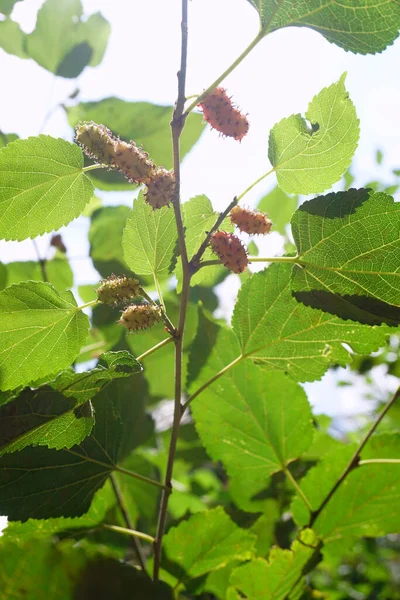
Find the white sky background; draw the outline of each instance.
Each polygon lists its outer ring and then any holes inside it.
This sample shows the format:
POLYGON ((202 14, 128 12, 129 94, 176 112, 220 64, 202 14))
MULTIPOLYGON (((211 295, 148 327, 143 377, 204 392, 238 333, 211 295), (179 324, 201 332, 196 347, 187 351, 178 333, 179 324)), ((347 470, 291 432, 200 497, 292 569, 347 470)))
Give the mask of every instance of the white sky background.
MULTIPOLYGON (((294 113, 306 111, 308 103, 322 88, 336 82, 344 71, 348 72, 346 86, 355 105, 361 122, 361 140, 353 163, 357 186, 377 177, 391 183, 390 170, 400 166, 400 39, 380 55, 370 56, 352 55, 329 43, 321 35, 306 28, 289 28, 274 33, 265 39, 223 83, 238 105, 249 114, 250 131, 242 143, 218 137, 217 132, 208 130, 183 164, 182 199, 187 200, 197 194, 208 194, 216 209, 221 210, 253 181, 269 169, 267 150, 269 129, 280 119, 294 113), (376 167, 375 154, 377 147, 384 151, 384 166, 376 167)), ((180 60, 180 0, 82 0, 85 14, 101 11, 111 24, 109 44, 102 64, 94 69, 85 69, 78 81, 81 101, 99 100, 114 95, 130 101, 146 100, 158 104, 174 104, 177 92, 176 74, 180 60)), ((246 0, 189 0, 189 50, 187 80, 187 95, 199 93, 227 68, 257 34, 259 16, 246 0)), ((16 132, 22 137, 38 134, 48 109, 65 99, 76 87, 76 80, 58 79, 31 60, 23 60, 9 55, 0 50, 0 74, 2 85, 0 97, 0 128, 7 133, 16 132)), ((365 410, 360 386, 334 389, 334 374, 328 374, 322 381, 306 386, 311 400, 318 412, 346 415, 365 410)), ((97 273, 81 258, 88 255, 87 234, 89 219, 80 218, 61 231, 67 245, 77 284, 98 281, 97 273)), ((26 32, 33 29, 41 0, 25 0, 17 4, 12 16, 26 32)), ((20 243, 0 243, 0 261, 35 259, 31 240, 20 243)), ((72 132, 61 108, 47 123, 44 133, 72 139, 72 132)), ((276 183, 272 176, 247 195, 245 203, 252 205, 276 183)), ((106 204, 132 203, 132 193, 99 193, 106 204)), ((272 234, 263 245, 263 255, 281 254, 281 243, 278 234, 272 234)), ((232 306, 236 287, 230 277, 224 288, 227 309, 232 306)), ((377 383, 382 389, 393 388, 393 378, 381 377, 377 383)), ((38 241, 43 252, 47 249, 48 235, 38 241)))

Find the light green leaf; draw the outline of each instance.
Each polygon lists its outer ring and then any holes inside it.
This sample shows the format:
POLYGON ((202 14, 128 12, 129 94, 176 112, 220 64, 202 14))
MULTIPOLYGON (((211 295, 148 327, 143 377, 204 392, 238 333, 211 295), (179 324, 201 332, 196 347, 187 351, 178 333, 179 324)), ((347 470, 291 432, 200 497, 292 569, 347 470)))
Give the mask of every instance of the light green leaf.
POLYGON ((359 123, 354 106, 347 93, 344 84, 346 73, 338 82, 323 90, 310 102, 305 118, 311 123, 311 129, 300 114, 284 118, 271 129, 269 139, 269 159, 275 170, 280 187, 287 193, 308 194, 321 192, 330 187, 339 180, 350 164, 359 141, 359 123))
POLYGON ((191 579, 201 576, 208 572, 222 568, 234 559, 247 560, 252 557, 255 540, 255 536, 245 530, 240 529, 227 515, 222 508, 222 506, 214 509, 195 514, 186 521, 181 522, 178 526, 170 529, 164 539, 163 548, 166 558, 173 564, 168 569, 176 576, 178 581, 184 583, 191 579))
POLYGON ((342 343, 347 343, 355 353, 367 354, 378 349, 385 344, 387 337, 393 329, 385 325, 378 327, 372 327, 351 321, 346 321, 318 310, 306 307, 295 300, 290 289, 290 280, 292 268, 290 264, 276 263, 259 273, 254 274, 242 287, 239 293, 232 321, 234 330, 238 337, 243 355, 272 370, 283 370, 298 381, 310 381, 320 378, 330 364, 346 365, 351 361, 351 356, 342 343))
POLYGON ((273 227, 272 231, 277 231, 283 235, 285 235, 285 229, 298 205, 298 198, 286 194, 280 187, 276 186, 266 195, 260 200, 257 207, 260 211, 267 212, 268 216, 273 222, 273 227))
POLYGON ((77 77, 87 65, 95 66, 100 63, 106 49, 110 28, 109 23, 98 13, 94 14, 85 21, 82 20, 82 5, 80 0, 71 0, 60 2, 60 0, 46 0, 38 12, 35 30, 27 36, 27 52, 37 63, 49 71, 62 77, 73 78, 77 77))
MULTIPOLYGON (((57 290, 62 291, 72 288, 73 283, 73 272, 65 255, 58 251, 54 258, 46 262, 45 267, 47 279, 57 290)), ((43 272, 39 263, 32 261, 18 261, 16 262, 7 263, 6 267, 7 277, 7 286, 29 280, 38 281, 43 281, 43 272)))
POLYGON ((0 292, 0 389, 7 390, 28 384, 32 381, 49 375, 69 366, 78 354, 86 339, 88 328, 88 317, 78 310, 73 295, 69 292, 59 293, 50 284, 31 282, 11 286, 0 292))
POLYGON ((142 192, 134 202, 133 210, 124 230, 122 245, 125 260, 131 270, 138 275, 152 275, 157 279, 161 276, 167 277, 173 270, 175 265, 174 259, 177 241, 177 236, 174 212, 170 206, 155 210, 145 202, 142 192))
MULTIPOLYGON (((281 372, 264 372, 249 361, 242 361, 211 385, 193 401, 192 410, 197 429, 208 454, 216 461, 222 460, 229 476, 241 478, 241 485, 245 487, 248 493, 256 493, 266 486, 269 476, 286 468, 289 463, 298 458, 311 445, 313 432, 311 409, 303 389, 281 372)), ((217 372, 227 364, 222 356, 217 363, 215 352, 213 364, 217 372)))
POLYGON ((132 213, 128 206, 120 205, 118 206, 106 206, 94 211, 91 217, 91 222, 89 231, 90 255, 96 269, 103 277, 107 277, 113 274, 119 275, 126 274, 128 268, 123 258, 121 248, 123 232, 125 226, 128 218, 132 213))
MULTIPOLYGON (((370 537, 378 537, 397 532, 400 518, 399 504, 400 500, 400 462, 391 464, 373 463, 362 465, 351 472, 341 485, 314 523, 315 531, 321 535, 326 543, 344 538, 365 536, 370 537)), ((376 436, 371 439, 361 454, 361 460, 370 459, 400 459, 400 433, 376 436)), ((323 467, 322 462, 314 471, 314 479, 317 469, 321 477, 323 467)))
POLYGON ((319 540, 312 530, 306 529, 299 533, 299 538, 292 543, 290 550, 278 548, 273 548, 270 552, 268 560, 258 558, 238 567, 232 572, 230 581, 232 587, 228 590, 227 600, 236 600, 236 598, 245 598, 249 600, 285 600, 293 598, 292 593, 300 588, 305 588, 305 582, 302 576, 303 570, 316 551, 319 545, 319 540))
POLYGON ((397 38, 400 25, 400 7, 397 2, 377 2, 369 0, 360 3, 360 0, 348 0, 344 3, 340 3, 333 0, 322 2, 318 0, 310 0, 300 3, 294 0, 283 0, 279 2, 267 0, 247 0, 255 7, 259 14, 264 35, 281 28, 291 26, 309 27, 322 34, 328 41, 354 53, 368 54, 382 51, 397 38))
POLYGON ((0 457, 0 514, 7 515, 9 520, 25 521, 31 518, 40 519, 59 517, 75 517, 80 516, 89 510, 94 493, 103 486, 114 467, 117 459, 122 424, 114 409, 113 404, 97 398, 94 404, 96 413, 96 423, 90 435, 80 444, 69 449, 55 450, 44 447, 27 447, 20 451, 0 457))
POLYGON ((8 240, 23 240, 28 237, 34 237, 66 225, 80 214, 93 195, 93 185, 83 172, 83 155, 79 147, 63 140, 43 135, 22 140, 18 140, 8 145, 0 151, 0 238, 8 240))
POLYGON ((25 50, 25 42, 26 36, 18 24, 10 19, 5 19, 4 21, 0 21, 0 47, 6 52, 10 54, 15 55, 21 58, 27 58, 28 56, 25 50))
POLYGON ((292 229, 299 256, 298 265, 294 267, 292 285, 296 299, 303 303, 337 315, 344 318, 374 325, 384 323, 395 325, 400 324, 400 203, 394 202, 393 198, 385 194, 362 189, 354 190, 329 194, 323 197, 318 197, 301 205, 292 218, 292 229))
MULTIPOLYGON (((174 107, 153 104, 146 102, 128 102, 116 97, 110 97, 97 102, 85 102, 66 109, 68 120, 71 127, 75 127, 79 121, 92 121, 104 124, 116 135, 127 141, 133 140, 136 144, 143 147, 157 164, 170 170, 173 166, 171 147, 171 136, 170 123, 174 107)), ((200 114, 190 114, 186 122, 181 138, 181 159, 187 154, 199 139, 205 127, 200 114)), ((89 174, 96 182, 96 186, 102 189, 132 189, 132 185, 119 173, 103 171, 94 171, 89 174)))
POLYGON ((10 143, 19 139, 18 135, 14 133, 8 133, 10 134, 5 133, 0 130, 0 149, 4 147, 10 143))

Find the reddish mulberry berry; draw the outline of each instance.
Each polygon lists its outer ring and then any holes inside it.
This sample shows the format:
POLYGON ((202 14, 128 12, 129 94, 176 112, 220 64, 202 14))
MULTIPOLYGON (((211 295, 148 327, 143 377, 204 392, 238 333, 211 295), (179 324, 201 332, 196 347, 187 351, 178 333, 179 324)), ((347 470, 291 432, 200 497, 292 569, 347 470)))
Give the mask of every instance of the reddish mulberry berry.
POLYGON ((134 305, 130 306, 124 310, 119 321, 119 323, 130 331, 145 330, 161 320, 161 308, 151 304, 141 304, 139 305, 134 305))
POLYGON ((175 189, 175 180, 174 173, 161 167, 156 170, 151 179, 147 184, 147 189, 145 193, 145 199, 148 204, 152 206, 153 210, 158 209, 164 206, 168 206, 172 200, 175 189))
POLYGON ((211 236, 210 244, 213 251, 218 256, 225 266, 227 268, 235 273, 240 273, 246 270, 249 261, 247 255, 246 251, 241 242, 235 235, 222 231, 218 231, 211 236))
POLYGON ((147 183, 153 175, 156 168, 154 163, 148 158, 148 154, 136 146, 134 142, 128 143, 118 139, 115 143, 115 148, 112 165, 124 174, 131 183, 147 183))
POLYGON ((111 165, 115 154, 115 139, 111 131, 103 125, 99 125, 93 122, 83 122, 77 126, 76 131, 75 140, 82 148, 85 154, 100 164, 111 165))
POLYGON ((230 212, 230 216, 232 223, 236 225, 240 230, 249 234, 267 234, 270 232, 272 225, 272 221, 267 218, 266 214, 259 211, 253 211, 236 205, 230 212))
POLYGON ((106 279, 105 279, 97 290, 97 295, 100 302, 111 305, 120 303, 141 295, 141 287, 137 279, 124 277, 118 277, 113 275, 106 279))
POLYGON ((203 112, 204 119, 215 129, 224 135, 240 141, 247 134, 249 127, 249 123, 246 115, 242 114, 233 104, 231 98, 227 96, 226 90, 222 87, 218 87, 205 97, 199 104, 203 112))

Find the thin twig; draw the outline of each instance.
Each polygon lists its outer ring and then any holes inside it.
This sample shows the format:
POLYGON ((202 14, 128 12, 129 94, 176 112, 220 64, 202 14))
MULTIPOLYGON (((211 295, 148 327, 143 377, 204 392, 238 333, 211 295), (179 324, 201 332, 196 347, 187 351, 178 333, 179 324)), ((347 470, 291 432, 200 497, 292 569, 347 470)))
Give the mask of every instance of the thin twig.
POLYGON ((33 238, 32 241, 40 268, 41 268, 42 278, 44 282, 48 282, 48 279, 46 267, 46 260, 42 258, 37 244, 35 240, 33 238))
MULTIPOLYGON (((263 262, 291 263, 293 264, 298 262, 299 258, 298 256, 292 257, 288 257, 284 256, 280 257, 255 257, 249 256, 248 259, 249 263, 263 262)), ((223 262, 219 259, 214 259, 212 260, 204 261, 199 264, 198 270, 204 267, 217 265, 223 262)))
POLYGON ((173 337, 168 337, 139 356, 135 359, 140 362, 141 361, 146 358, 154 352, 168 344, 173 341, 173 337))
POLYGON ((103 524, 103 528, 113 531, 136 537, 152 543, 154 542, 154 538, 151 536, 142 532, 113 525, 107 524, 103 524))
POLYGON ((360 459, 360 454, 382 420, 392 406, 398 399, 400 396, 400 386, 395 394, 382 411, 364 437, 341 475, 322 502, 317 510, 315 510, 312 514, 310 522, 310 526, 312 526, 322 511, 350 472, 359 465, 360 459))
POLYGON ((196 253, 192 258, 190 262, 192 271, 192 273, 196 272, 199 268, 200 261, 208 245, 212 235, 216 232, 222 223, 229 213, 236 205, 238 201, 236 197, 235 197, 225 210, 219 215, 215 223, 207 234, 204 240, 199 249, 196 253))
POLYGON ((171 123, 174 171, 175 177, 175 188, 173 202, 180 254, 182 263, 182 290, 180 302, 180 310, 178 328, 178 334, 175 340, 175 390, 173 423, 166 470, 165 485, 166 489, 162 494, 160 506, 156 537, 154 545, 154 567, 153 578, 157 582, 160 567, 162 544, 167 512, 169 493, 172 489, 171 482, 175 454, 181 417, 182 373, 182 365, 183 341, 190 284, 190 273, 180 201, 180 138, 185 122, 184 112, 187 56, 188 28, 188 0, 182 0, 181 43, 181 63, 178 75, 178 96, 171 123))
POLYGON ((312 507, 310 502, 298 483, 290 471, 287 467, 283 469, 284 473, 289 480, 299 496, 303 501, 305 505, 310 512, 312 512, 312 507))
POLYGON ((370 464, 400 464, 400 459, 381 458, 383 459, 367 459, 359 461, 358 466, 362 466, 370 464))
POLYGON ((128 530, 132 532, 131 537, 132 548, 143 571, 145 571, 145 557, 140 542, 138 538, 140 537, 134 529, 128 512, 125 506, 123 497, 116 478, 114 474, 111 474, 110 479, 113 490, 117 500, 118 505, 128 530))

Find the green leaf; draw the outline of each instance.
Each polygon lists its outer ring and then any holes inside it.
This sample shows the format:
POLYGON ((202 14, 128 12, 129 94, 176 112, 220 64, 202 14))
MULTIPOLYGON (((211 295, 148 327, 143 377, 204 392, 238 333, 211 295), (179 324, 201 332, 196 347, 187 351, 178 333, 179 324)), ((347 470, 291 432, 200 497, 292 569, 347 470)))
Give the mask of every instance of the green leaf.
POLYGON ((269 158, 277 175, 278 184, 285 192, 301 194, 320 193, 339 180, 350 164, 359 141, 359 123, 354 106, 347 93, 344 84, 346 73, 338 82, 322 90, 310 103, 305 117, 311 124, 311 129, 300 113, 283 119, 271 129, 269 139, 269 158))
MULTIPOLYGON (((370 537, 379 537, 392 533, 397 533, 400 515, 399 507, 400 495, 400 462, 391 464, 373 463, 362 465, 351 471, 314 523, 314 528, 323 538, 326 543, 344 538, 365 536, 370 537)), ((400 433, 376 436, 371 439, 361 454, 361 460, 370 459, 400 459, 400 433)), ((321 474, 322 464, 315 468, 321 474)))
POLYGON ((351 362, 351 355, 342 343, 348 344, 355 353, 368 354, 384 345, 393 328, 386 326, 372 327, 351 321, 346 321, 324 312, 304 306, 296 301, 290 290, 290 280, 292 268, 290 264, 276 263, 259 273, 255 274, 244 284, 239 292, 232 322, 234 330, 238 337, 242 354, 268 369, 283 370, 298 381, 312 381, 320 378, 331 364, 345 365, 351 362))
POLYGON ((366 54, 381 52, 397 38, 400 25, 400 8, 397 2, 361 2, 357 0, 348 0, 344 3, 330 2, 323 3, 319 0, 310 0, 300 3, 293 0, 283 0, 279 2, 270 2, 270 0, 247 0, 255 7, 259 14, 264 35, 281 28, 291 26, 308 27, 320 33, 330 42, 335 44, 344 49, 355 53, 366 54))
POLYGON ((19 139, 18 135, 14 133, 8 133, 10 134, 3 133, 0 129, 0 149, 4 147, 10 143, 19 139))
MULTIPOLYGON (((72 288, 73 283, 73 273, 69 263, 65 255, 58 251, 55 257, 45 263, 45 267, 47 279, 57 290, 62 291, 72 288)), ((32 261, 19 261, 6 264, 7 286, 29 280, 38 281, 43 281, 43 272, 39 263, 32 261)))
POLYGON ((252 557, 255 538, 253 534, 241 529, 234 524, 221 507, 216 508, 193 515, 189 519, 170 529, 164 538, 163 547, 164 555, 174 566, 175 570, 174 574, 180 582, 184 583, 211 571, 222 568, 229 562, 236 559, 243 560, 248 560, 252 557))
POLYGON ((298 205, 298 197, 289 196, 279 187, 277 186, 260 200, 257 207, 260 211, 267 212, 269 217, 273 222, 273 230, 285 235, 285 229, 298 205))
POLYGON ((249 600, 284 600, 293 598, 292 593, 299 586, 305 588, 305 583, 302 576, 304 569, 319 547, 319 540, 312 530, 306 529, 299 533, 299 538, 292 543, 290 550, 278 548, 273 548, 269 555, 268 561, 261 558, 258 558, 236 568, 232 573, 230 580, 231 586, 227 595, 227 600, 236 600, 236 598, 245 598, 249 600))
MULTIPOLYGON (((123 474, 116 473, 115 476, 118 481, 124 502, 133 523, 137 523, 138 519, 147 519, 147 523, 153 523, 157 514, 157 510, 160 498, 160 489, 143 481, 129 477, 123 474)), ((122 463, 122 467, 156 481, 160 481, 158 470, 147 460, 138 454, 134 453, 126 460, 122 463)))
POLYGON ((110 24, 98 13, 94 14, 85 21, 82 20, 82 6, 80 0, 70 0, 62 2, 58 0, 46 0, 38 12, 35 30, 27 36, 27 52, 39 65, 59 76, 70 78, 76 78, 87 65, 95 66, 100 63, 105 51, 110 31, 110 24))
POLYGON ((44 537, 49 538, 51 535, 63 532, 75 532, 81 530, 94 528, 103 522, 108 512, 116 503, 115 495, 108 480, 103 487, 95 493, 92 503, 88 512, 81 517, 75 518, 67 518, 33 519, 29 519, 23 523, 16 521, 9 522, 3 533, 3 539, 5 542, 14 541, 21 543, 30 539, 36 539, 44 537))
MULTIPOLYGON (((311 409, 303 389, 281 372, 264 372, 248 361, 242 361, 207 388, 193 402, 192 411, 198 432, 209 455, 216 461, 222 461, 230 477, 240 476, 242 486, 255 493, 265 486, 270 475, 286 468, 289 463, 298 458, 311 445, 313 432, 311 409)), ((219 343, 214 348, 212 364, 216 373, 228 363, 223 346, 219 343), (217 349, 221 350, 221 354, 217 354, 217 349)), ((203 378, 209 373, 202 374, 203 378)))
POLYGON ((127 206, 122 205, 118 206, 106 206, 94 211, 91 217, 91 223, 89 231, 90 255, 96 269, 103 277, 107 277, 114 273, 118 275, 126 274, 128 268, 123 258, 121 250, 123 231, 128 218, 133 213, 127 206))
POLYGON ((21 29, 18 23, 15 22, 10 19, 5 19, 4 21, 0 21, 0 47, 9 54, 15 55, 21 58, 27 58, 28 56, 25 50, 25 41, 26 37, 24 33, 21 29))
POLYGON ((7 270, 6 266, 2 263, 0 263, 0 290, 4 289, 6 287, 7 283, 7 270))
MULTIPOLYGON (((206 233, 210 230, 215 223, 218 217, 218 213, 214 212, 211 202, 206 196, 202 195, 193 198, 182 205, 182 217, 185 229, 185 234, 189 260, 193 257, 206 237, 206 233)), ((227 271, 221 264, 204 268, 195 273, 191 279, 191 285, 213 285, 221 274, 227 271)), ((231 232, 234 228, 230 220, 226 218, 221 225, 220 229, 231 232)), ((211 260, 217 258, 208 247, 203 256, 203 260, 211 260)), ((177 266, 178 290, 180 290, 182 275, 181 263, 177 266)))
POLYGON ((22 140, 17 140, 0 151, 0 172, 1 176, 0 189, 0 238, 8 240, 23 240, 28 237, 34 237, 66 225, 80 214, 93 195, 93 185, 83 172, 83 155, 79 147, 63 140, 43 135, 22 140))
POLYGON ((110 558, 99 558, 89 563, 86 569, 82 571, 78 582, 74 590, 74 600, 98 600, 103 599, 122 600, 173 600, 174 596, 172 591, 164 582, 153 582, 147 574, 140 571, 136 568, 110 558))
POLYGON ((88 317, 78 310, 73 295, 69 292, 59 293, 50 284, 31 282, 11 286, 0 292, 0 389, 7 390, 28 384, 32 381, 49 375, 69 366, 77 355, 87 336, 88 324, 88 317))
POLYGON ((10 15, 16 3, 21 1, 23 0, 0 0, 0 13, 2 13, 6 15, 10 15))
MULTIPOLYGON (((110 97, 97 102, 82 103, 66 109, 69 124, 74 128, 81 121, 92 121, 104 124, 116 135, 127 141, 133 140, 137 145, 143 146, 153 160, 159 165, 169 169, 173 167, 171 148, 171 140, 170 123, 173 110, 173 106, 164 106, 143 102, 128 102, 116 97, 110 97)), ((186 122, 181 138, 181 159, 187 154, 199 139, 205 127, 200 114, 190 114, 186 122)), ((132 189, 132 185, 124 177, 117 173, 102 171, 94 171, 89 174, 96 182, 96 186, 102 189, 132 189)))
POLYGON ((292 218, 292 229, 299 256, 298 265, 294 267, 292 286, 296 299, 307 305, 335 314, 341 317, 373 325, 384 323, 395 325, 400 324, 400 203, 394 202, 393 198, 385 194, 361 189, 329 194, 316 198, 301 205, 292 218))
POLYGON ((89 510, 94 493, 101 488, 116 464, 122 424, 112 404, 97 398, 94 404, 96 413, 96 423, 91 434, 80 445, 74 446, 70 449, 54 450, 43 447, 28 447, 16 453, 0 457, 0 514, 6 514, 9 520, 25 521, 30 518, 45 519, 52 517, 78 517, 89 510))
POLYGON ((173 271, 175 264, 175 253, 177 241, 177 236, 174 212, 171 207, 164 207, 158 210, 154 210, 145 201, 142 192, 134 202, 133 210, 124 230, 122 245, 125 260, 131 270, 138 275, 152 275, 156 280, 161 276, 167 277, 173 271))

